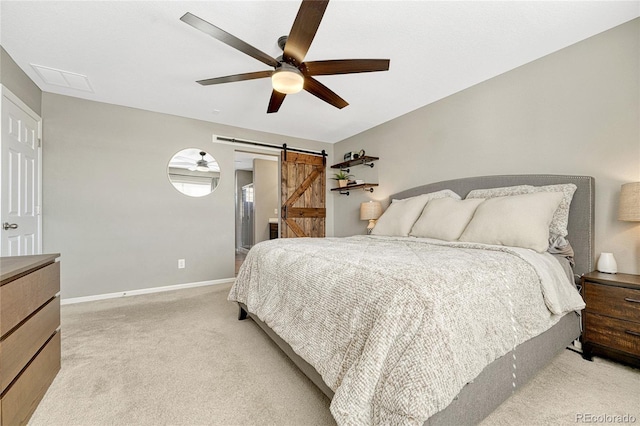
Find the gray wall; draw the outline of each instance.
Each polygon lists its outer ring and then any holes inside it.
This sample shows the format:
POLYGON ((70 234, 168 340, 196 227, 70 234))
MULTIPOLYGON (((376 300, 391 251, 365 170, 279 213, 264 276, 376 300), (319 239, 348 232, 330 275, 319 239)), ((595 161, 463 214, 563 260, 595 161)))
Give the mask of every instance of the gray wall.
POLYGON ((381 183, 373 194, 361 192, 335 201, 335 235, 342 236, 365 233, 366 223, 358 220, 359 203, 371 199, 385 200, 389 195, 422 184, 461 177, 501 174, 545 173, 590 175, 596 177, 596 253, 613 251, 621 272, 640 273, 640 223, 619 222, 616 217, 620 184, 640 180, 640 67, 640 19, 636 19, 417 110, 338 143, 334 148, 334 162, 340 162, 345 152, 364 148, 368 154, 382 157, 373 169, 359 166, 352 171, 357 177, 381 183))
POLYGON ((278 173, 279 169, 279 162, 258 159, 254 159, 253 164, 254 188, 254 209, 255 213, 254 220, 254 243, 269 240, 269 219, 280 216, 273 209, 279 210, 279 202, 278 191, 280 182, 278 173))
POLYGON ((68 298, 234 277, 235 219, 234 145, 212 143, 212 134, 319 150, 326 149, 332 156, 332 145, 323 143, 258 132, 130 108, 44 93, 42 106, 44 134, 43 143, 43 205, 44 251, 62 253, 62 298, 68 298), (189 147, 200 148, 212 154, 220 164, 222 176, 219 185, 212 194, 199 198, 187 197, 176 191, 168 181, 166 170, 169 159, 178 151, 189 147), (186 269, 177 269, 178 258, 186 258, 186 269))
POLYGON ((0 45, 0 83, 21 99, 30 108, 40 116, 42 116, 41 110, 42 92, 39 88, 17 65, 7 52, 0 45))

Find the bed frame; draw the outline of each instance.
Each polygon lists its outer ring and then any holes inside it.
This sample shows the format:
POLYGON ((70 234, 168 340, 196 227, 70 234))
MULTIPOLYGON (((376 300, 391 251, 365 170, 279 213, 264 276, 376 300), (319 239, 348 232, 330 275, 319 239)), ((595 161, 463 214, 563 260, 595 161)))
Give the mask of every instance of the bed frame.
MULTIPOLYGON (((512 351, 497 359, 486 367, 477 378, 465 386, 451 404, 428 419, 423 425, 429 426, 442 425, 466 425, 477 424, 514 393, 516 389, 525 384, 564 349, 580 336, 580 319, 576 313, 569 313, 547 331, 519 345, 512 351)), ((568 236, 575 253, 574 275, 579 276, 593 270, 594 248, 593 238, 594 228, 594 207, 595 183, 594 178, 585 176, 543 175, 503 175, 465 178, 434 183, 414 188, 392 195, 389 199, 400 199, 444 189, 451 189, 463 198, 473 189, 490 188, 519 185, 532 185, 537 186, 566 183, 574 183, 577 187, 571 205, 569 215, 568 236)), ((291 347, 256 316, 246 310, 246 306, 240 304, 239 320, 250 316, 320 390, 331 399, 334 393, 323 381, 319 373, 309 364, 294 352, 291 347)))

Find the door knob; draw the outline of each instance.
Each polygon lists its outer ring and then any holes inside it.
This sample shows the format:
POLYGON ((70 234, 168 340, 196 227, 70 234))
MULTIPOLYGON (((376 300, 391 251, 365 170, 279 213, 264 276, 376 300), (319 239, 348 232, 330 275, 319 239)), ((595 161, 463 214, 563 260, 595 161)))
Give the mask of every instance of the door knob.
POLYGON ((15 229, 19 228, 18 227, 18 224, 10 224, 7 222, 6 222, 2 225, 4 230, 15 229))

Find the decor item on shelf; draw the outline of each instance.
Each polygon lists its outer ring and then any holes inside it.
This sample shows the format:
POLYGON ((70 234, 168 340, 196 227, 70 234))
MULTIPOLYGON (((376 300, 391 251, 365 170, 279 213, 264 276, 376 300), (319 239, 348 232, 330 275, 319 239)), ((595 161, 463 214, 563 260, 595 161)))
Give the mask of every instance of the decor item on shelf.
POLYGON ((354 159, 354 153, 352 152, 346 152, 343 157, 344 161, 349 161, 354 159))
POLYGON ((618 219, 622 221, 640 221, 640 182, 634 182, 630 183, 622 184, 619 203, 618 219))
POLYGON ((597 270, 604 273, 615 274, 617 273, 617 263, 612 253, 604 252, 600 254, 597 264, 597 270))
POLYGON ((360 210, 360 220, 368 220, 369 222, 367 229, 367 234, 370 234, 374 227, 377 219, 381 216, 382 212, 382 207, 380 202, 376 201, 371 201, 367 202, 361 203, 360 210))
POLYGON ((334 178, 333 179, 338 181, 339 188, 343 188, 347 186, 350 177, 354 177, 351 175, 344 171, 340 171, 340 172, 334 174, 334 178))

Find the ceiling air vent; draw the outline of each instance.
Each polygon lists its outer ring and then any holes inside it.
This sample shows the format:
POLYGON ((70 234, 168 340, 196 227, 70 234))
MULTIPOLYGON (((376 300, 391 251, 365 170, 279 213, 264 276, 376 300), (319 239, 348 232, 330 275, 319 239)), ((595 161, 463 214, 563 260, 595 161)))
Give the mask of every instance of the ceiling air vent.
POLYGON ((45 83, 58 86, 94 93, 89 81, 88 78, 84 75, 34 64, 30 64, 32 67, 45 83))

